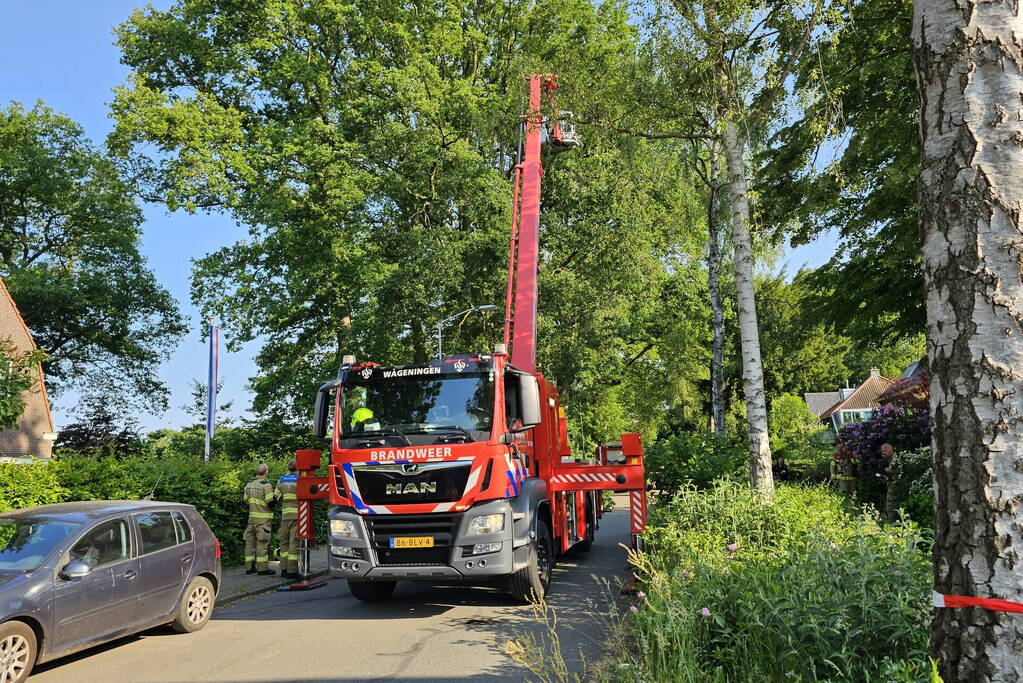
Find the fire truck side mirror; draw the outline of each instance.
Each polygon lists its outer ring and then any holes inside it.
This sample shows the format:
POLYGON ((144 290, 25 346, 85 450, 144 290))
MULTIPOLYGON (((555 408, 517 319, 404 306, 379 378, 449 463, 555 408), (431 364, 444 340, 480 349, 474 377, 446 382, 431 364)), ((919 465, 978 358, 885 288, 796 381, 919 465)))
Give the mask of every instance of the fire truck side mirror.
POLYGON ((312 428, 315 437, 321 439, 325 439, 327 431, 327 423, 329 415, 329 405, 328 400, 331 395, 331 391, 343 383, 343 379, 338 379, 324 384, 319 387, 316 398, 312 428))
POLYGON ((542 422, 540 395, 538 381, 534 375, 524 374, 518 374, 518 379, 522 427, 530 427, 538 425, 542 422))

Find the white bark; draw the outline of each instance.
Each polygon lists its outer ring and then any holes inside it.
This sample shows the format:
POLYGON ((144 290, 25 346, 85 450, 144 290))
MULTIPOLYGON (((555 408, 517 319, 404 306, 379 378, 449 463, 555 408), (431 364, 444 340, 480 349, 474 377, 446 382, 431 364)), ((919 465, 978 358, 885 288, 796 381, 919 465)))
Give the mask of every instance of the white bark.
POLYGON ((744 391, 749 439, 749 472, 751 486, 762 491, 769 498, 774 492, 763 374, 754 288, 752 247, 749 225, 750 217, 744 155, 746 140, 732 121, 727 121, 723 135, 730 192, 731 210, 731 237, 734 253, 734 267, 738 309, 737 313, 740 334, 744 391))
POLYGON ((711 387, 711 408, 713 432, 720 437, 725 437, 725 428, 722 383, 723 375, 724 327, 724 314, 719 285, 720 240, 718 204, 720 194, 718 150, 716 144, 710 144, 711 161, 709 179, 708 220, 709 243, 708 256, 708 276, 713 328, 712 355, 710 371, 711 387))
MULTIPOLYGON (((934 580, 937 593, 1023 601, 1023 517, 1023 306, 1021 210, 1023 203, 1023 25, 1018 2, 915 1, 913 41, 921 99, 922 162, 919 189, 929 336, 935 496, 934 580)), ((932 623, 932 650, 945 681, 1023 681, 1023 616, 982 610, 937 608, 932 623)))

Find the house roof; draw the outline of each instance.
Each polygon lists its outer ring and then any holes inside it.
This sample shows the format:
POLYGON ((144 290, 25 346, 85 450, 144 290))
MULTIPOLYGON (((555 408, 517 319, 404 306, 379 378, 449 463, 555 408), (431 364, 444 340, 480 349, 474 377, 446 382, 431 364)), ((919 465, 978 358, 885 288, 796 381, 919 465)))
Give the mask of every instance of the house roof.
POLYGON ((842 400, 841 391, 833 391, 831 392, 820 392, 804 393, 804 399, 810 411, 815 417, 819 417, 830 408, 842 400))
MULTIPOLYGON (((23 328, 31 350, 35 350, 38 348, 19 310, 2 277, 0 277, 0 298, 5 298, 8 302, 22 328, 23 328)), ((46 411, 46 417, 49 424, 50 431, 53 431, 54 425, 43 372, 41 366, 38 368, 38 381, 46 411)))
POLYGON ((880 376, 871 376, 864 381, 849 397, 833 406, 820 415, 821 419, 827 419, 833 414, 841 410, 862 410, 879 406, 877 398, 896 381, 880 376))

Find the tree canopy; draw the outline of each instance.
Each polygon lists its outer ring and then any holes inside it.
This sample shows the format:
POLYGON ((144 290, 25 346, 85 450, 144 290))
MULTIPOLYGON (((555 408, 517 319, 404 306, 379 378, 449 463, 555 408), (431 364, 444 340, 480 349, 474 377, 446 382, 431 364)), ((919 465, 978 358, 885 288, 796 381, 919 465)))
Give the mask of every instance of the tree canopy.
MULTIPOLYGON (((187 210, 226 210, 248 229, 247 237, 196 262, 192 296, 232 332, 233 343, 264 338, 253 386, 257 411, 295 416, 304 414, 317 384, 334 374, 344 352, 395 363, 425 360, 433 351, 432 330, 437 320, 472 305, 502 302, 505 281, 511 182, 527 73, 556 70, 565 86, 558 91, 565 109, 589 87, 635 59, 638 37, 622 4, 565 0, 556 3, 484 2, 468 7, 393 3, 280 1, 227 8, 209 0, 183 0, 168 11, 137 11, 117 32, 125 63, 133 69, 130 84, 117 92, 113 108, 118 125, 109 144, 129 161, 147 196, 187 210)), ((590 125, 581 152, 546 159, 542 240, 539 360, 541 369, 575 400, 571 409, 590 436, 617 427, 656 429, 654 413, 679 401, 678 386, 653 377, 678 373, 673 353, 656 349, 670 335, 699 335, 669 321, 673 282, 695 281, 686 254, 702 248, 685 212, 691 200, 679 149, 621 137, 590 125), (648 405, 607 410, 607 398, 626 389, 646 395, 648 405), (650 403, 650 382, 661 389, 650 403)), ((447 334, 446 347, 486 349, 500 337, 501 319, 481 313, 447 334)))
POLYGON ((44 366, 51 393, 71 386, 115 394, 140 406, 159 408, 166 406, 165 387, 157 380, 157 368, 186 329, 173 299, 158 282, 140 252, 142 214, 133 197, 133 186, 122 178, 114 164, 90 143, 76 123, 40 103, 29 110, 14 102, 0 112, 0 271, 38 345, 49 356, 44 366))

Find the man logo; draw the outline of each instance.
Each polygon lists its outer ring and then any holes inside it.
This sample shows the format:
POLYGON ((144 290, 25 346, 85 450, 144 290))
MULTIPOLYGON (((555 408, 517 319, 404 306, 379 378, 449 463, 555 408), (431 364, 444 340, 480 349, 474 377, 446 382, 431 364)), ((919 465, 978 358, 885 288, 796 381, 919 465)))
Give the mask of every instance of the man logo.
POLYGON ((455 370, 460 373, 464 371, 468 367, 467 363, 461 360, 457 360, 453 365, 455 370))
POLYGON ((365 379, 368 380, 373 373, 373 369, 371 367, 367 367, 360 371, 360 375, 365 379))
POLYGON ((422 494, 433 493, 437 492, 437 482, 407 482, 409 483, 386 484, 386 495, 422 494))

